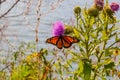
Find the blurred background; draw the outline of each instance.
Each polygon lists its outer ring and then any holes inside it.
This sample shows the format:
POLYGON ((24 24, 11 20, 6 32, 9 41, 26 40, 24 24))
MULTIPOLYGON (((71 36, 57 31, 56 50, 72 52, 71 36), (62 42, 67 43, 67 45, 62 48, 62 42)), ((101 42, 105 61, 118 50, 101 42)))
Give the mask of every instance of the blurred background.
MULTIPOLYGON (((38 49, 51 47, 50 46, 52 45, 46 45, 45 40, 53 35, 51 33, 52 28, 52 24, 56 21, 59 20, 65 23, 66 24, 74 25, 75 24, 75 20, 73 10, 74 6, 78 5, 82 8, 84 8, 86 4, 87 8, 88 7, 92 6, 94 0, 56 0, 0 0, 0 55, 5 55, 9 53, 8 50, 12 50, 12 51, 16 50, 21 43, 22 42, 27 42, 25 43, 32 42, 36 42, 36 37, 38 37, 38 49)), ((117 19, 120 19, 120 11, 116 13, 117 19)), ((110 3, 114 1, 120 3, 120 0, 109 0, 109 4, 110 3)), ((52 47, 54 47, 53 45, 52 47)))

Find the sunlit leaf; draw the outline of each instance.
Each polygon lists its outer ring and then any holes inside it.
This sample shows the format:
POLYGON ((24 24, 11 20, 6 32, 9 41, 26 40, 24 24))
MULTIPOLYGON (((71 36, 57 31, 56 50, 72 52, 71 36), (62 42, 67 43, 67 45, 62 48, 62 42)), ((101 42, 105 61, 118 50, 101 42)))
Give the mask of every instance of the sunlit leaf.
POLYGON ((103 40, 107 40, 108 38, 108 36, 106 32, 104 31, 102 31, 102 38, 103 40))
POLYGON ((106 78, 102 78, 102 80, 108 80, 106 78))
POLYGON ((84 66, 82 61, 80 61, 78 65, 78 75, 79 75, 83 72, 84 66))
POLYGON ((104 65, 105 69, 111 69, 115 66, 114 62, 110 62, 109 64, 104 65))
POLYGON ((74 34, 75 37, 79 38, 80 36, 79 35, 79 31, 78 30, 74 28, 73 30, 74 34))
POLYGON ((98 66, 99 67, 103 65, 109 64, 111 61, 110 57, 109 59, 107 59, 104 61, 99 63, 98 66))
POLYGON ((112 54, 112 52, 108 49, 106 49, 105 52, 105 56, 111 56, 112 54))
POLYGON ((91 65, 89 63, 85 62, 84 63, 84 70, 83 71, 85 80, 90 80, 91 72, 91 65))

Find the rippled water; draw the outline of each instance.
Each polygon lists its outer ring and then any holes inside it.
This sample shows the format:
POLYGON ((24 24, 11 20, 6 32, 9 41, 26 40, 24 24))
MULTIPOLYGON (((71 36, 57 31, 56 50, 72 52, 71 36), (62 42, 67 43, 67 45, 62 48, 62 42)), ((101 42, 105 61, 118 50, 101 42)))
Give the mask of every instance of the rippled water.
MULTIPOLYGON (((29 11, 27 15, 22 14, 25 13, 26 9, 27 0, 21 0, 12 10, 5 18, 0 19, 0 24, 7 24, 7 26, 8 26, 4 32, 4 36, 6 36, 7 37, 3 38, 3 42, 1 44, 2 44, 2 47, 0 47, 1 48, 5 48, 8 49, 8 44, 5 44, 4 41, 6 41, 6 39, 13 45, 17 45, 24 41, 25 42, 35 41, 35 30, 37 22, 37 19, 36 8, 38 0, 29 0, 33 2, 31 2, 29 11), (14 16, 17 15, 19 16, 14 16), (13 16, 15 17, 12 17, 13 16)), ((52 25, 55 21, 60 20, 64 22, 65 23, 69 24, 71 19, 73 19, 74 22, 74 17, 73 10, 74 6, 79 5, 83 8, 83 7, 85 7, 86 2, 88 7, 92 5, 93 4, 93 0, 66 0, 62 2, 58 5, 55 6, 57 6, 55 10, 50 11, 47 15, 44 16, 43 14, 47 12, 51 7, 49 6, 56 3, 56 0, 44 0, 41 9, 41 14, 42 14, 39 27, 39 48, 45 48, 50 46, 48 45, 46 45, 45 42, 46 38, 51 37, 52 35, 51 33, 52 25)), ((0 16, 6 10, 14 3, 13 0, 6 0, 8 1, 1 5, 0 12, 0 16)), ((120 3, 120 0, 109 0, 109 2, 111 2, 115 1, 119 3, 120 3)), ((120 20, 120 11, 116 13, 117 16, 120 20)))

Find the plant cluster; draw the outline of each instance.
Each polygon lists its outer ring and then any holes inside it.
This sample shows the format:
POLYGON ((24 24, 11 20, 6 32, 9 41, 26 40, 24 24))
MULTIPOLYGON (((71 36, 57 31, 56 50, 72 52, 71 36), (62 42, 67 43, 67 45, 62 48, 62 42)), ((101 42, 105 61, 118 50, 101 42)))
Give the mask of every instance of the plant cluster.
MULTIPOLYGON (((10 69, 9 71, 10 75, 7 75, 7 71, 3 70, 0 71, 0 79, 2 80, 6 80, 6 77, 8 76, 9 79, 14 80, 82 80, 107 80, 108 78, 116 80, 120 78, 120 71, 118 67, 120 66, 120 62, 119 58, 120 54, 120 45, 119 19, 118 21, 115 15, 116 13, 119 9, 119 4, 115 2, 114 2, 110 4, 109 5, 108 0, 105 3, 104 0, 94 0, 94 4, 89 8, 85 7, 84 9, 81 9, 79 5, 74 8, 74 13, 76 21, 76 25, 74 26, 69 25, 65 25, 61 22, 57 21, 54 25, 53 32, 52 31, 54 37, 55 36, 60 36, 61 43, 63 38, 65 35, 70 36, 74 39, 74 38, 79 40, 80 41, 75 44, 68 46, 70 47, 64 48, 59 48, 61 49, 53 48, 52 50, 48 49, 42 49, 38 52, 33 51, 33 53, 26 56, 25 56, 26 49, 32 48, 30 49, 34 49, 29 44, 24 50, 22 46, 18 51, 17 50, 14 54, 13 59, 10 63, 9 67, 6 69, 10 69), (62 35, 62 40, 61 38, 62 35)), ((62 43, 56 46, 63 45, 66 43, 62 43)), ((69 42, 69 39, 68 41, 64 40, 64 41, 69 42)))

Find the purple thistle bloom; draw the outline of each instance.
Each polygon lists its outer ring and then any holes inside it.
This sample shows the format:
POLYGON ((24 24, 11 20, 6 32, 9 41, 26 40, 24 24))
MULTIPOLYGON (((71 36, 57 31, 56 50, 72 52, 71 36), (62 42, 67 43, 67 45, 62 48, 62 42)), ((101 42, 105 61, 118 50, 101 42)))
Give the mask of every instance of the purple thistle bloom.
POLYGON ((95 5, 99 7, 103 8, 104 4, 104 0, 94 0, 95 5))
POLYGON ((110 5, 111 10, 114 11, 118 11, 119 9, 119 4, 115 2, 112 2, 110 5))
POLYGON ((52 32, 53 36, 59 36, 64 35, 64 24, 62 22, 58 21, 53 24, 53 28, 52 32))

